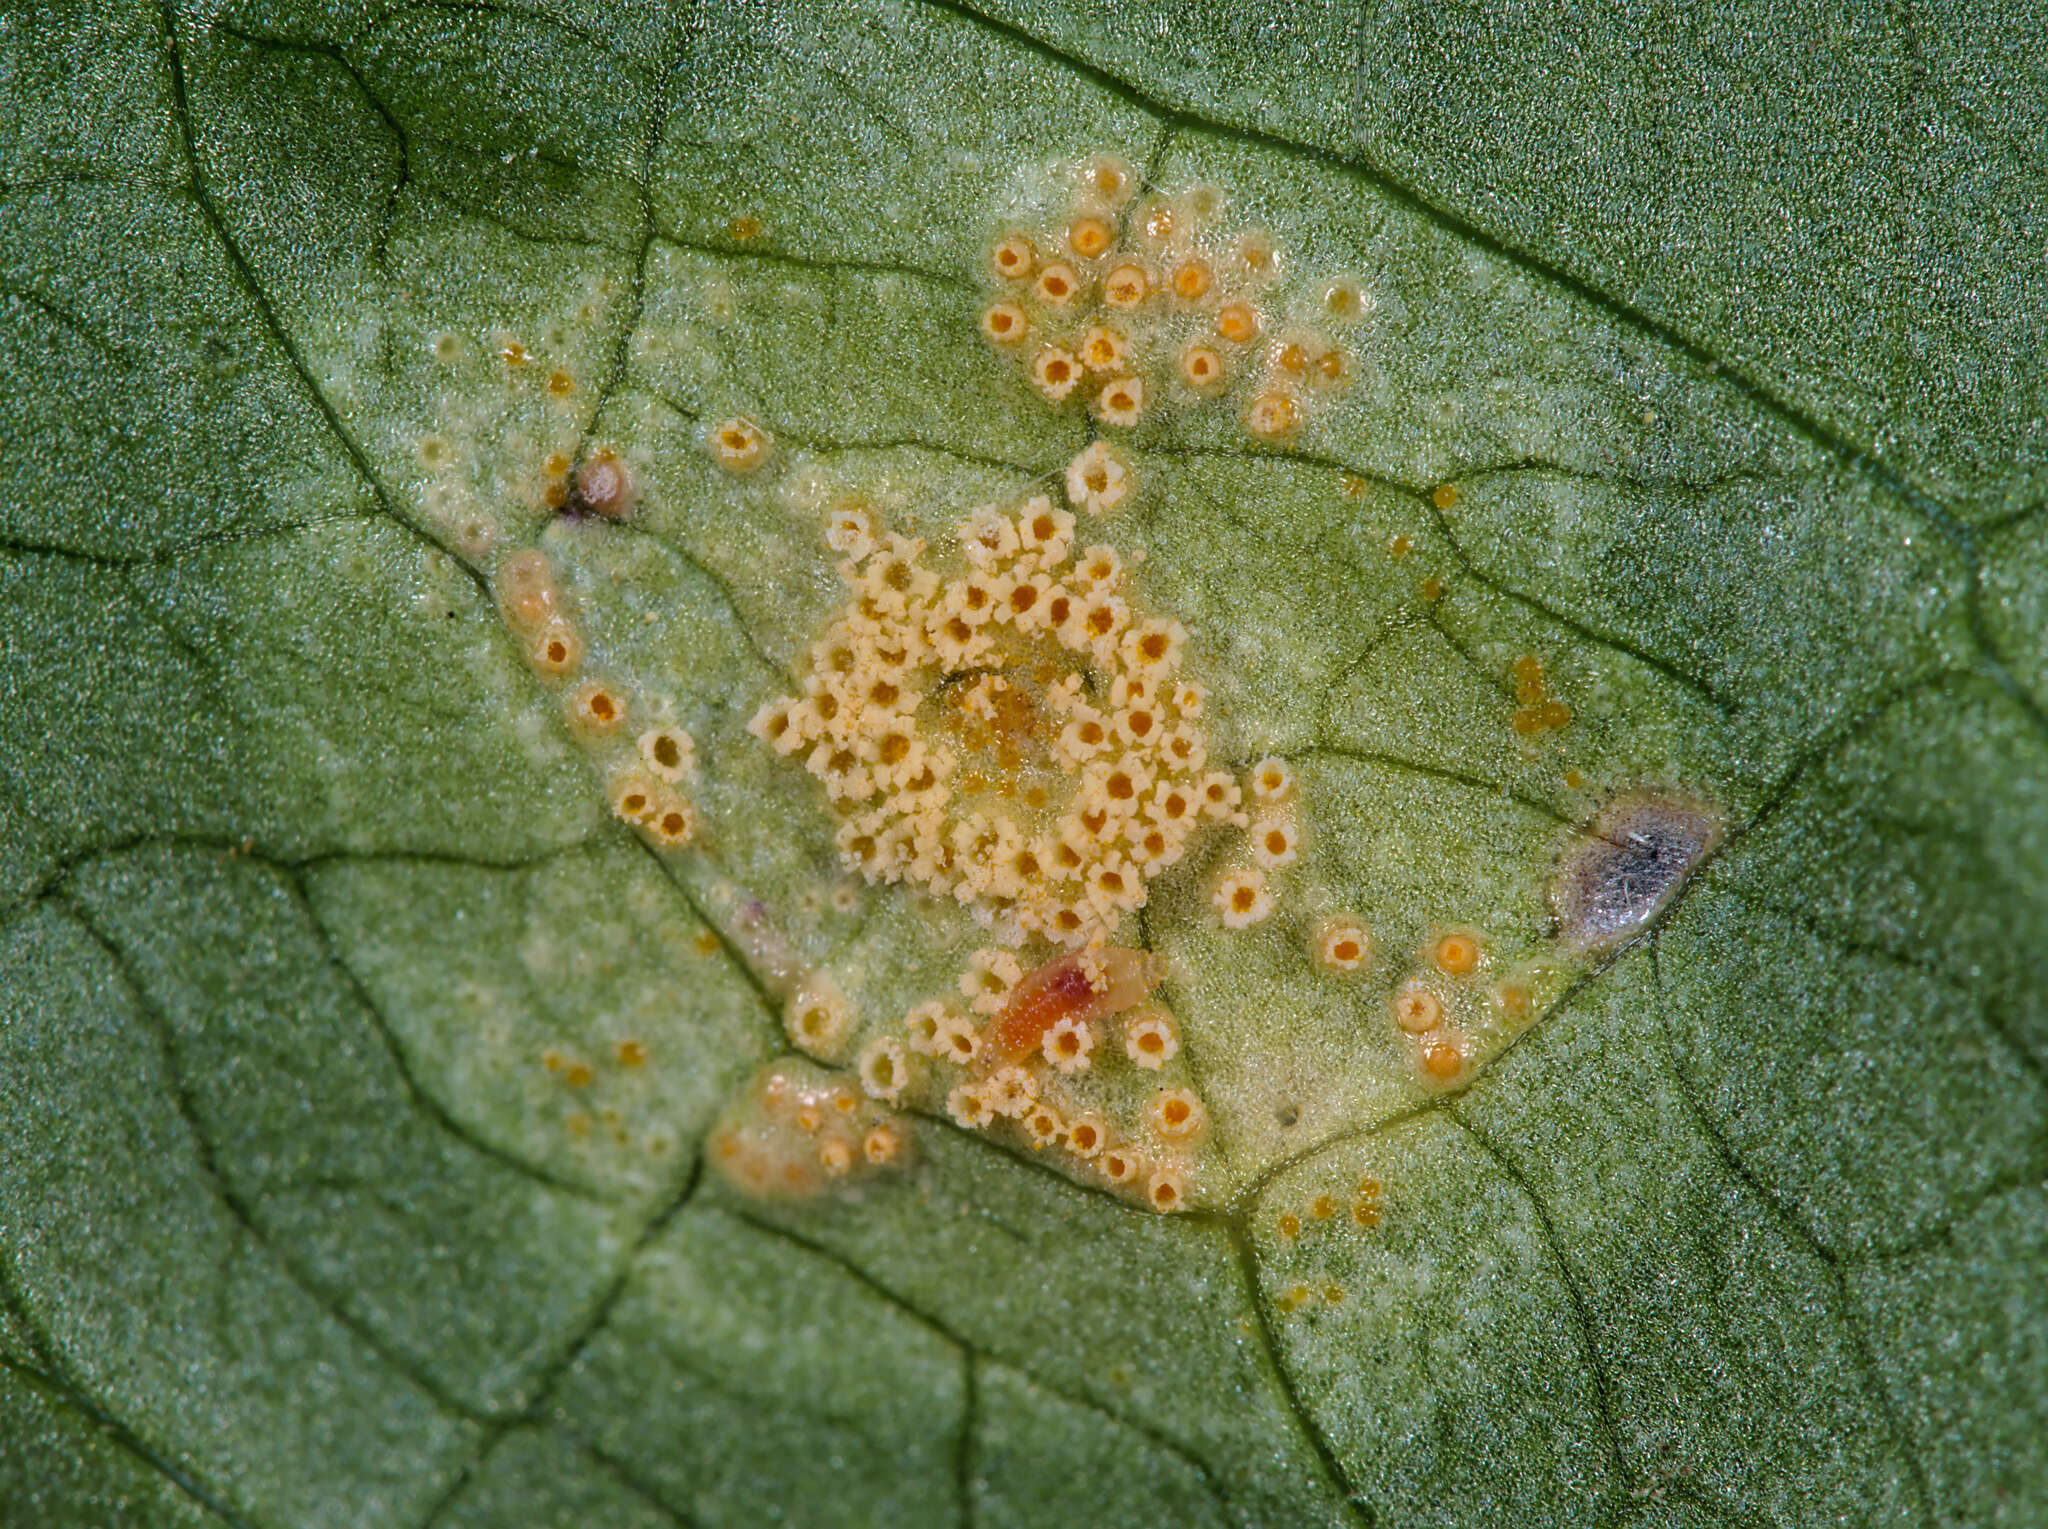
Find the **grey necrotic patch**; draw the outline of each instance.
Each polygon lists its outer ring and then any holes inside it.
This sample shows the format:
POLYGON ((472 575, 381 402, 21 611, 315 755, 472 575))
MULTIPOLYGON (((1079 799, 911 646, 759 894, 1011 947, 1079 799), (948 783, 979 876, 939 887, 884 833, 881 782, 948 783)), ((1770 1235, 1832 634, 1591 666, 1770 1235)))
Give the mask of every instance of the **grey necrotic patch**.
POLYGON ((1620 798, 1606 805, 1560 861, 1549 894, 1563 943, 1584 951, 1618 946, 1642 930, 1674 897, 1720 837, 1721 817, 1705 804, 1690 798, 1633 795, 1620 798))

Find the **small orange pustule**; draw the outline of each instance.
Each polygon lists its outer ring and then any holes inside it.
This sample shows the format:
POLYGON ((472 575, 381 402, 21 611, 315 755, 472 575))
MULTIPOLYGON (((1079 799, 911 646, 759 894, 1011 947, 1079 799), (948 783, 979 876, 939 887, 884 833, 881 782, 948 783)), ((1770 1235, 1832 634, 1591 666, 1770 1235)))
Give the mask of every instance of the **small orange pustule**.
POLYGON ((1060 1020, 1070 1018, 1085 1022, 1115 1014, 1141 1003, 1164 974, 1160 963, 1148 953, 1113 946, 1069 954, 1039 967, 1024 976, 1013 991, 1007 1005, 985 1033, 984 1040, 1003 1059, 1015 1062, 1039 1051, 1045 1032, 1060 1020), (1094 963, 1096 981, 1090 982, 1090 962, 1094 963))

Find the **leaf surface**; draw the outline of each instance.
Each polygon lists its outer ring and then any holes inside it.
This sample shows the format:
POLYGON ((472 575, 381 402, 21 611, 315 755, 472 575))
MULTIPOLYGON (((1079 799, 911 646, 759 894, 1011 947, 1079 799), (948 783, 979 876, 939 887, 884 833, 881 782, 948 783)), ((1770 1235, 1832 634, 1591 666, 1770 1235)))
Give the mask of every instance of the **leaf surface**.
MULTIPOLYGON (((1075 5, 109 4, 0 20, 0 1022, 0 1523, 97 1526, 972 1524, 2038 1524, 2048 1497, 2048 960, 2048 541, 2043 532, 2041 25, 2033 13, 1551 15, 1456 5, 1251 11, 1075 5), (1206 829, 1116 936, 1159 956, 1182 1051, 1157 1078, 1129 1066, 1110 1027, 1088 1080, 1123 1131, 1164 1081, 1204 1101, 1189 1211, 1155 1215, 1074 1154, 955 1124, 921 1060, 903 1165, 814 1196, 751 1195, 707 1159, 764 1065, 790 1063, 790 995, 828 974, 856 1017, 843 1064, 991 943, 965 907, 847 874, 819 783, 747 732, 848 599, 823 528, 844 501, 944 552, 972 507, 1061 492, 1070 459, 1106 436, 1132 468, 1133 502, 1076 532, 1118 549, 1134 605, 1184 624, 1211 769, 1286 761, 1301 844, 1262 923, 1226 929, 1212 899, 1245 837, 1206 829), (1106 152, 1215 237, 1272 241, 1271 342, 1312 335, 1345 370, 1276 438, 1251 433, 1249 359, 1217 397, 1178 382, 1163 338, 1134 427, 1048 404, 977 331, 1005 230, 1054 240, 1073 166, 1106 152), (1677 803, 1713 825, 1666 901, 1637 899, 1625 942, 1578 940, 1553 891, 1609 835, 1677 803), (1444 986, 1474 1046, 1454 1088, 1433 1086, 1389 1006, 1447 931, 1477 936, 1479 974, 1444 986), (695 841, 666 850, 609 808, 644 721, 690 733, 695 841), (543 550, 580 649, 567 679, 546 673, 510 611, 510 557, 543 550), (603 451, 632 482, 630 515, 560 513, 603 451), (630 700, 628 737, 594 739, 568 707, 589 675, 630 700), (1372 959, 1347 976, 1311 956, 1327 918, 1367 928, 1372 959), (771 442, 757 470, 721 469, 716 432, 738 420, 771 442)), ((1161 302, 1176 347, 1212 310, 1161 302)))

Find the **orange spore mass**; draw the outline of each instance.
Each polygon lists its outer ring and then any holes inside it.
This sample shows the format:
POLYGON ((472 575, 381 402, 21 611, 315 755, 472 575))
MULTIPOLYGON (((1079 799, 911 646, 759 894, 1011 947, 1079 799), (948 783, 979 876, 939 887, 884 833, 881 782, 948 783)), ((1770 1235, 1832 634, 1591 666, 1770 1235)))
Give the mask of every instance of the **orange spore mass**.
POLYGON ((1107 947, 1067 955, 1032 970, 1018 983, 1005 1010, 992 1023, 984 1039, 1005 1060, 1016 1061, 1038 1052, 1046 1032, 1061 1019, 1092 1020, 1119 1012, 1141 1002, 1160 978, 1156 963, 1145 952, 1107 947), (1096 962, 1104 979, 1101 991, 1090 983, 1086 963, 1096 962))

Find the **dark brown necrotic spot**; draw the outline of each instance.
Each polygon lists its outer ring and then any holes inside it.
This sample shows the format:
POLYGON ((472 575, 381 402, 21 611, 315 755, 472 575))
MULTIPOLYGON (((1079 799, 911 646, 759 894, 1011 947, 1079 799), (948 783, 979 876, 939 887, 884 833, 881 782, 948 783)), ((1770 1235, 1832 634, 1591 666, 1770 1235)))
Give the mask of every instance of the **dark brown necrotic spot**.
POLYGON ((1679 892, 1688 878, 1718 842, 1721 830, 1720 814, 1694 798, 1630 794, 1606 805, 1561 860, 1551 883, 1550 898, 1563 943, 1585 951, 1611 948, 1636 936, 1679 892))

